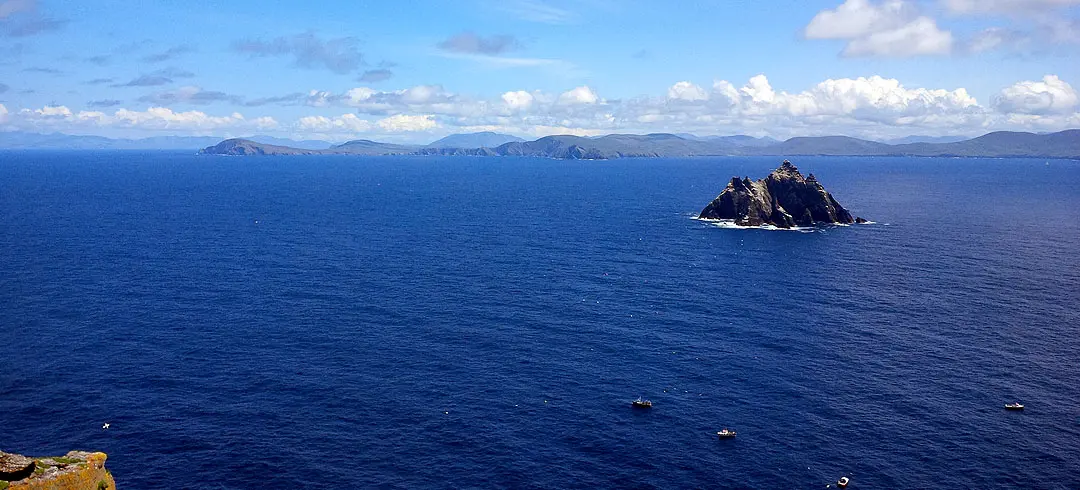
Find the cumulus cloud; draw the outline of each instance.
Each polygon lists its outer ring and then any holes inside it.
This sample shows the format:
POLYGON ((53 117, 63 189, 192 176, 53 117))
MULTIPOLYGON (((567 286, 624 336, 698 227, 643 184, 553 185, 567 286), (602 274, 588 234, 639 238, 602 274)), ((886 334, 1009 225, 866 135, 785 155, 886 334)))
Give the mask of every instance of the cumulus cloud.
POLYGON ((995 106, 1000 112, 1041 115, 1050 114, 1068 114, 1076 111, 1078 107, 1078 94, 1072 86, 1054 75, 1045 75, 1041 81, 1021 81, 1002 90, 995 102, 995 106))
MULTIPOLYGON (((344 92, 315 90, 279 96, 280 102, 309 107, 303 117, 276 127, 298 137, 354 138, 365 133, 371 139, 415 139, 443 131, 489 130, 523 135, 673 132, 768 135, 779 138, 803 135, 845 134, 858 137, 887 138, 930 133, 971 136, 994 130, 1053 131, 1080 126, 1080 99, 1073 87, 1053 74, 1038 81, 1022 81, 1005 88, 985 106, 963 88, 908 87, 898 80, 879 76, 829 79, 797 90, 774 86, 763 73, 739 84, 719 79, 708 85, 686 80, 672 84, 663 94, 605 101, 587 85, 560 92, 513 90, 488 99, 452 93, 438 85, 424 85, 388 91, 359 86, 344 92), (326 115, 327 108, 347 109, 341 116, 326 115)), ((274 123, 230 115, 211 115, 197 111, 177 112, 156 104, 146 111, 118 110, 112 114, 90 111, 75 112, 61 105, 8 113, 9 128, 64 131, 73 128, 130 128, 150 131, 168 127, 180 132, 240 131, 274 123)), ((183 87, 163 93, 174 94, 156 101, 224 99, 223 94, 183 87)), ((253 98, 246 105, 265 102, 253 98)))
POLYGON ((365 120, 358 117, 354 114, 344 114, 340 116, 331 118, 323 116, 309 116, 303 117, 298 120, 298 128, 311 133, 324 134, 343 133, 350 134, 367 132, 371 130, 373 126, 370 121, 365 120))
POLYGON ((897 29, 872 33, 864 37, 852 39, 842 53, 846 56, 877 56, 908 57, 920 55, 933 55, 950 54, 953 43, 952 33, 940 30, 933 19, 926 17, 920 17, 897 29))
POLYGON ((952 49, 953 41, 952 34, 939 28, 934 19, 919 15, 916 6, 903 0, 886 0, 879 4, 869 0, 847 0, 835 9, 825 9, 814 16, 803 32, 808 39, 839 39, 848 40, 848 44, 842 52, 843 56, 870 56, 903 57, 948 54, 952 49))
POLYGON ((520 43, 511 35, 496 35, 486 38, 471 32, 462 32, 447 39, 437 44, 440 49, 447 51, 459 53, 490 55, 498 55, 520 47, 520 43))
POLYGON ((168 131, 173 133, 202 134, 211 134, 221 130, 253 131, 274 129, 280 125, 271 117, 260 117, 253 119, 247 119, 238 112, 225 116, 214 116, 198 111, 176 112, 168 108, 160 107, 151 107, 144 111, 120 109, 111 114, 97 111, 73 111, 66 106, 55 105, 34 109, 22 109, 13 115, 11 122, 21 129, 38 130, 59 130, 76 132, 106 128, 140 131, 168 131))
POLYGON ((397 114, 377 121, 377 125, 384 130, 391 132, 404 132, 423 131, 431 129, 438 126, 432 115, 409 115, 397 114))
POLYGON ((688 81, 682 81, 674 84, 668 91, 668 99, 691 101, 708 100, 708 94, 704 89, 688 81))
POLYGON ((368 70, 362 73, 358 80, 358 81, 366 83, 375 83, 387 80, 393 77, 393 72, 388 69, 382 68, 380 69, 368 70))
POLYGON ((533 95, 525 91, 512 91, 510 92, 506 92, 501 95, 501 98, 506 105, 511 109, 526 109, 531 106, 535 98, 533 95))
POLYGON ((233 43, 233 50, 254 57, 292 57, 295 66, 312 69, 323 68, 339 74, 351 73, 363 63, 363 54, 359 51, 357 39, 350 37, 346 37, 324 40, 312 33, 306 33, 288 37, 279 37, 268 41, 256 40, 246 40, 233 43))
POLYGON ((593 90, 587 86, 581 86, 562 93, 558 98, 558 103, 565 105, 582 105, 595 104, 598 102, 599 98, 593 90))
POLYGON ((306 116, 299 119, 296 124, 297 128, 307 134, 332 137, 352 137, 362 133, 377 132, 394 133, 427 131, 438 126, 432 115, 396 115, 373 121, 361 118, 354 114, 348 113, 336 117, 318 116, 306 116))
POLYGON ((0 104, 0 123, 4 123, 7 122, 8 116, 8 111, 6 107, 2 104, 0 104))

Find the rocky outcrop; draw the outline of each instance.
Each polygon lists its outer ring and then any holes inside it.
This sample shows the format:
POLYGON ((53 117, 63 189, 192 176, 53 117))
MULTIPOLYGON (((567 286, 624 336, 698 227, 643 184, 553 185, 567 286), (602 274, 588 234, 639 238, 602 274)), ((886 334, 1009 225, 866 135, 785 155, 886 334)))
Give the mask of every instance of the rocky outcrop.
POLYGON ((780 228, 805 227, 812 226, 816 223, 835 223, 848 224, 856 222, 855 218, 828 193, 812 173, 805 178, 792 163, 786 160, 766 178, 755 181, 745 178, 734 177, 724 190, 702 210, 699 217, 703 219, 734 220, 736 225, 753 227, 765 225, 772 225, 780 228))
POLYGON ((103 466, 107 457, 104 453, 96 452, 72 451, 61 457, 28 458, 24 456, 0 452, 0 488, 11 490, 115 490, 116 486, 112 474, 103 466))
POLYGON ((0 451, 0 480, 7 481, 12 481, 22 479, 32 474, 35 467, 35 463, 33 459, 21 455, 8 453, 0 451))

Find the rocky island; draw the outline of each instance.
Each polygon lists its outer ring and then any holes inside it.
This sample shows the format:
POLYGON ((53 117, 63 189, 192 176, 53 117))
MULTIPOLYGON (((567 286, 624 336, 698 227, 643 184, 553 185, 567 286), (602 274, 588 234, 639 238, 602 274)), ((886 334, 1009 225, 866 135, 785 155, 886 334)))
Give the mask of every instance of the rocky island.
POLYGON ((733 220, 737 226, 755 227, 765 225, 771 225, 779 228, 808 227, 818 223, 848 224, 867 222, 861 218, 855 218, 826 191, 813 174, 804 177, 790 161, 784 160, 782 165, 763 179, 752 181, 748 178, 733 177, 724 190, 701 211, 699 219, 733 220))
POLYGON ((33 458, 0 451, 0 490, 35 490, 39 489, 68 490, 115 490, 116 486, 112 475, 104 466, 106 455, 100 452, 71 451, 61 457, 49 457, 33 458))

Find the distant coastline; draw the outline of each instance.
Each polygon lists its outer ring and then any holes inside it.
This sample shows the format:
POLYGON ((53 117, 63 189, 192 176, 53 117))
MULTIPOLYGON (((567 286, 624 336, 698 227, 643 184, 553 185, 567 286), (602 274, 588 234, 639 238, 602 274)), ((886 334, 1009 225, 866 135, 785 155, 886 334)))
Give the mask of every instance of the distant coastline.
POLYGON ((262 135, 225 139, 218 137, 160 136, 141 139, 114 139, 97 136, 11 132, 0 132, 0 150, 165 150, 196 151, 201 154, 247 156, 262 155, 431 156, 517 156, 564 159, 597 159, 669 157, 762 156, 785 157, 808 156, 953 157, 1080 159, 1080 128, 1053 133, 995 132, 968 139, 938 136, 913 136, 882 142, 843 136, 797 137, 782 141, 767 137, 734 136, 699 136, 687 133, 619 134, 591 137, 557 135, 526 141, 513 135, 490 132, 453 134, 427 144, 400 144, 358 139, 339 144, 318 140, 294 140, 262 135))
POLYGON ((543 137, 533 141, 510 141, 494 147, 459 147, 402 145, 363 140, 356 140, 322 149, 309 149, 262 143, 246 139, 228 139, 200 150, 200 154, 252 156, 299 155, 412 155, 519 156, 564 159, 595 159, 712 156, 891 156, 914 157, 974 157, 1080 159, 1080 129, 1046 134, 1019 132, 995 132, 974 138, 955 142, 888 144, 843 136, 797 137, 782 141, 744 137, 691 138, 678 135, 661 133, 643 135, 615 134, 592 138, 564 135, 543 137))

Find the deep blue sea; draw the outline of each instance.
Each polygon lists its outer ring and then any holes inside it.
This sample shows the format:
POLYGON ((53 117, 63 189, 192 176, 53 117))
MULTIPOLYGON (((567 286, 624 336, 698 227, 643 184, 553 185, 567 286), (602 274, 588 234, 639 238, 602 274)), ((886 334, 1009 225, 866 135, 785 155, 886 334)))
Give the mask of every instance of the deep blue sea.
POLYGON ((73 449, 102 450, 121 488, 822 488, 847 474, 854 488, 1080 488, 1080 161, 1006 159, 797 158, 801 171, 814 173, 845 207, 877 223, 804 232, 725 229, 691 218, 736 175, 761 178, 778 165, 778 158, 633 159, 597 161, 491 158, 205 157, 169 152, 0 152, 0 450, 33 455, 61 454, 73 449), (725 426, 739 431, 736 439, 719 441, 714 433, 725 426), (651 411, 629 408, 639 395, 654 401, 651 411), (1003 410, 1012 400, 1028 405, 1023 413, 1003 410))

